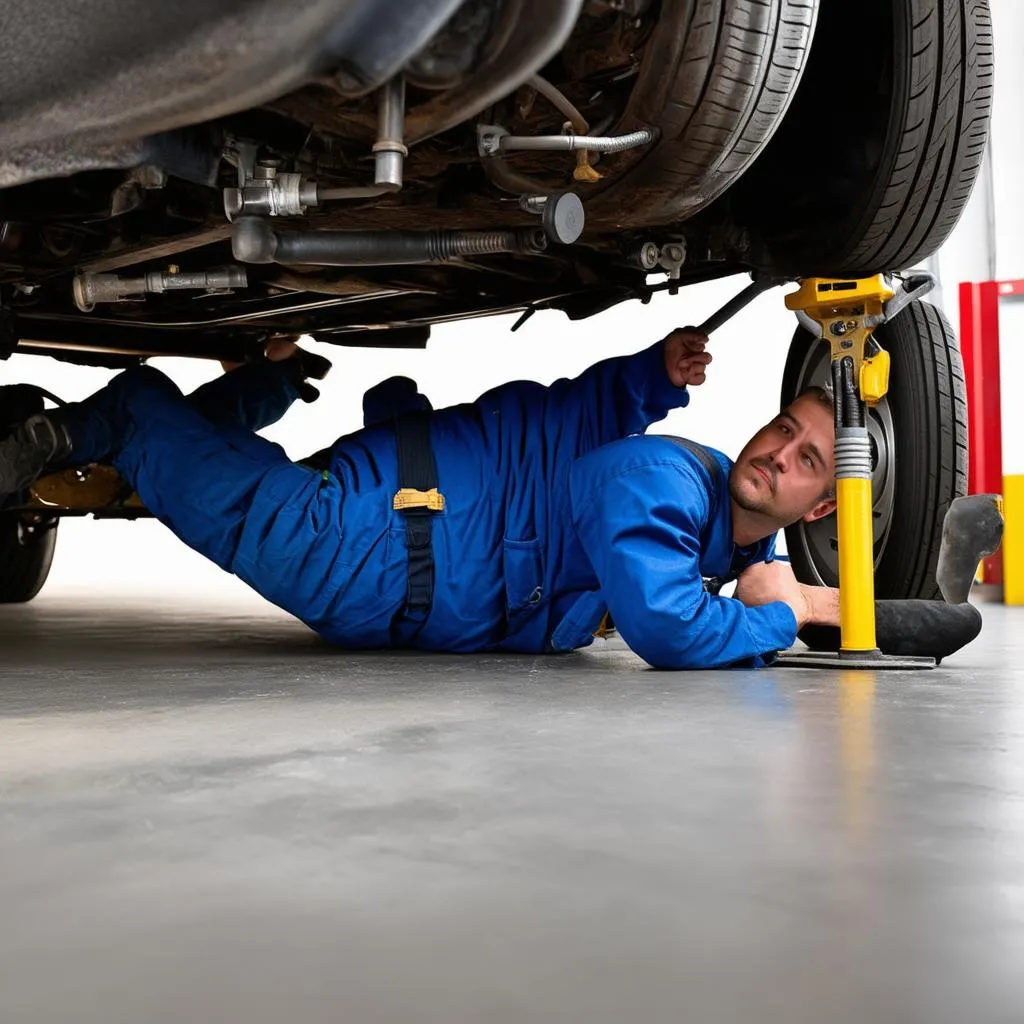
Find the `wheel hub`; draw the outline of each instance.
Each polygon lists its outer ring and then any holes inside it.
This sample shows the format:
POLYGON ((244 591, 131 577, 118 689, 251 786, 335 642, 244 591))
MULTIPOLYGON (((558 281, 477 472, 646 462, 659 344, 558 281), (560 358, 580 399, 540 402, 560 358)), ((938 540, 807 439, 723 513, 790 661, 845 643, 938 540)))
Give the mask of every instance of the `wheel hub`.
MULTIPOLYGON (((883 554, 892 528, 895 497, 896 444, 894 424, 888 398, 883 398, 878 405, 868 410, 868 430, 872 456, 872 473, 874 560, 876 568, 883 554)), ((839 581, 837 517, 833 514, 813 523, 799 523, 795 531, 820 585, 837 586, 839 581)), ((830 354, 827 345, 818 345, 811 349, 800 374, 796 394, 800 393, 810 386, 830 386, 830 354)))

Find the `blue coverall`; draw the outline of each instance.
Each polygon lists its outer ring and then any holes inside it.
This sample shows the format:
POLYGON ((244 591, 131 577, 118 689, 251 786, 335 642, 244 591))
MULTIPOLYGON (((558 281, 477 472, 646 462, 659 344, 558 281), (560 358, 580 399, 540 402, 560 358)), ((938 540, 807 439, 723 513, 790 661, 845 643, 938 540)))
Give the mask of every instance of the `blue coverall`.
POLYGON ((795 641, 797 626, 792 610, 781 602, 753 608, 706 592, 702 577, 733 577, 752 563, 774 558, 774 537, 742 550, 733 545, 727 457, 710 449, 723 471, 712 474, 696 455, 666 438, 642 433, 690 397, 667 379, 661 342, 635 355, 605 360, 574 378, 545 387, 528 381, 505 384, 469 403, 431 413, 430 436, 446 508, 435 515, 432 534, 436 570, 433 603, 425 622, 405 615, 407 568, 404 516, 391 508, 399 482, 394 429, 385 422, 340 438, 329 451, 329 472, 292 463, 281 448, 253 432, 278 419, 298 395, 281 363, 254 363, 216 379, 185 399, 168 378, 148 366, 126 371, 88 400, 61 410, 73 442, 72 463, 112 462, 153 513, 183 541, 336 644, 348 648, 410 647, 457 652, 488 650, 559 652, 584 647, 608 610, 628 646, 654 667, 679 668, 757 664, 795 641))

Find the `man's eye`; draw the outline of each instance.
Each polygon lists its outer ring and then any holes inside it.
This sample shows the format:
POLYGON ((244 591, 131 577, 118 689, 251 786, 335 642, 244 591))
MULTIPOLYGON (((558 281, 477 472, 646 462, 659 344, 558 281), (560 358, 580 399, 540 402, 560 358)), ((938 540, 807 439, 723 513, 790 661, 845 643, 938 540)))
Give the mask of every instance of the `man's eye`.
POLYGON ((788 435, 791 432, 787 425, 780 423, 777 428, 783 433, 788 435))
POLYGON ((813 460, 809 455, 804 455, 803 460, 804 464, 809 468, 814 469, 814 464, 813 460))

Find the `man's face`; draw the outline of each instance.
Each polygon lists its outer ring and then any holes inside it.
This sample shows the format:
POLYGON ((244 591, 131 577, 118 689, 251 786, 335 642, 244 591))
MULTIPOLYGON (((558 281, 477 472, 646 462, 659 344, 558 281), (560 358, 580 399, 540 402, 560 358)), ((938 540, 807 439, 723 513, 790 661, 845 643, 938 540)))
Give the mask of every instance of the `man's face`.
POLYGON ((802 519, 809 522, 829 514, 836 508, 834 499, 825 496, 834 488, 834 422, 830 406, 814 395, 804 395, 758 432, 747 444, 736 461, 730 479, 731 496, 740 508, 766 516, 782 527, 802 519))

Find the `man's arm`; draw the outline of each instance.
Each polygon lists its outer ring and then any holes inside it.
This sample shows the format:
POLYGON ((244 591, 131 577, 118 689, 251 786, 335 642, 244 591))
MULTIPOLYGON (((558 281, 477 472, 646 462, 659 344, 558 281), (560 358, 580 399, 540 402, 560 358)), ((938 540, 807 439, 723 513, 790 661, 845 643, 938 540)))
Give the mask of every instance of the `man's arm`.
POLYGON ((567 428, 572 435, 589 436, 590 445, 602 444, 632 434, 642 433, 652 424, 664 418, 672 409, 685 407, 689 401, 687 386, 702 384, 711 356, 704 351, 707 338, 691 329, 682 329, 633 355, 607 359, 592 366, 575 378, 557 380, 546 389, 536 384, 514 382, 494 390, 481 400, 514 394, 522 401, 543 403, 546 420, 560 433, 567 428))
MULTIPOLYGON (((698 469, 668 455, 661 461, 651 461, 649 448, 633 464, 619 455, 609 458, 612 446, 583 458, 574 466, 572 503, 574 528, 594 568, 616 627, 630 647, 652 666, 671 669, 724 667, 788 648, 794 643, 800 619, 788 603, 780 600, 749 608, 737 599, 709 595, 704 589, 700 569, 700 533, 709 513, 707 486, 698 469)), ((618 444, 629 445, 647 439, 634 439, 618 444)))

